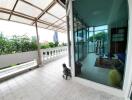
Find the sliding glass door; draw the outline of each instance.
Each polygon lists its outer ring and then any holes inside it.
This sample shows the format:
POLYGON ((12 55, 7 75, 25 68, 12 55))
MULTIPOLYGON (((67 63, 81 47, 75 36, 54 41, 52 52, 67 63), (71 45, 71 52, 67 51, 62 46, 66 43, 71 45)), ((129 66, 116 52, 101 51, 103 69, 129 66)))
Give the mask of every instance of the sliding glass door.
POLYGON ((124 73, 125 67, 127 46, 128 26, 128 7, 127 0, 119 0, 116 2, 113 0, 100 0, 101 4, 98 4, 98 0, 77 0, 73 1, 73 30, 74 54, 75 62, 74 60, 75 70, 75 76, 89 80, 106 85, 122 89, 124 78, 124 73))

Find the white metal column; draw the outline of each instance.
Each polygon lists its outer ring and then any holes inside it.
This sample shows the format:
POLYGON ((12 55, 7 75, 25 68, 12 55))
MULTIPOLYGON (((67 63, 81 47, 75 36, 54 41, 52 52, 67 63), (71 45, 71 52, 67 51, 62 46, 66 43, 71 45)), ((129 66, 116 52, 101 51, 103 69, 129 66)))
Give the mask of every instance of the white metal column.
POLYGON ((69 30, 68 28, 69 33, 68 31, 69 38, 68 36, 69 39, 68 39, 70 47, 69 50, 70 54, 68 55, 70 55, 70 59, 69 59, 71 64, 72 72, 72 76, 75 76, 75 62, 74 64, 75 61, 74 54, 75 56, 74 51, 74 41, 73 28, 73 16, 72 5, 72 1, 74 0, 67 0, 67 12, 66 16, 68 17, 68 22, 67 22, 69 26, 68 25, 69 30))
POLYGON ((37 48, 38 54, 37 65, 40 66, 42 65, 41 55, 40 46, 39 39, 38 30, 37 21, 35 21, 36 33, 37 39, 36 43, 37 41, 37 48))

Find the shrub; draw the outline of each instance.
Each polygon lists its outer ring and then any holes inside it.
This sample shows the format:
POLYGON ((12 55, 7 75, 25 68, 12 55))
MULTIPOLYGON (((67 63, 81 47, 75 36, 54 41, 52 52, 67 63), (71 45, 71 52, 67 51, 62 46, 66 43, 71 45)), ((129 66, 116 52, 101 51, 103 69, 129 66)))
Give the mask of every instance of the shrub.
POLYGON ((36 38, 34 38, 30 39, 29 37, 25 35, 21 36, 17 36, 15 35, 10 39, 9 39, 3 36, 5 35, 1 34, 0 35, 0 55, 6 54, 10 54, 18 52, 23 52, 32 51, 37 49, 36 38))
POLYGON ((49 47, 53 48, 54 46, 55 48, 55 44, 53 42, 49 42, 49 47))
POLYGON ((41 46, 41 50, 42 49, 50 48, 49 44, 42 44, 41 46))
POLYGON ((56 42, 54 44, 56 48, 59 44, 59 42, 56 42))

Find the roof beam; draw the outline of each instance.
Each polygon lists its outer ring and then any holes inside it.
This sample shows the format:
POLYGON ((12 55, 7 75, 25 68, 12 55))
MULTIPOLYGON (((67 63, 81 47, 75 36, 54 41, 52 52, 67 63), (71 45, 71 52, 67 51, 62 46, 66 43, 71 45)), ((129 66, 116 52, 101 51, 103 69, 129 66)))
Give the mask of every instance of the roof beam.
POLYGON ((65 24, 64 26, 57 28, 56 31, 60 29, 64 30, 66 30, 62 28, 66 26, 65 24))
POLYGON ((11 12, 8 20, 10 20, 13 12, 19 0, 17 0, 15 3, 15 4, 11 12))
MULTIPOLYGON (((60 18, 59 18, 56 16, 52 14, 47 12, 49 9, 47 11, 42 9, 41 8, 37 6, 32 4, 33 3, 28 3, 30 2, 23 0, 19 0, 29 5, 38 9, 42 11, 42 13, 45 12, 46 14, 46 12, 50 15, 58 19, 64 21, 60 18)), ((55 2, 55 1, 56 0, 52 1, 55 2)), ((33 25, 35 23, 34 21, 33 25)), ((52 3, 51 2, 51 4, 52 4, 52 3)), ((46 9, 47 9, 47 8, 46 7, 46 9)))
MULTIPOLYGON (((37 20, 34 21, 32 24, 32 25, 35 24, 35 21, 39 20, 40 17, 40 15, 43 16, 42 14, 45 14, 46 12, 50 15, 58 19, 56 22, 58 21, 61 20, 61 21, 65 22, 64 20, 62 20, 62 18, 59 18, 56 16, 52 14, 47 12, 52 6, 56 4, 56 2, 58 2, 60 4, 60 2, 57 1, 57 0, 53 0, 53 2, 51 2, 51 4, 49 4, 49 7, 48 7, 44 10, 28 2, 28 1, 25 1, 25 0, 19 0, 42 11, 42 13, 39 15, 38 18, 36 18, 37 20), (50 8, 49 7, 50 7, 50 8)), ((47 28, 51 26, 53 26, 53 27, 58 27, 53 24, 49 25, 47 28), (54 25, 54 26, 53 26, 54 25)), ((59 24, 60 25, 60 24, 59 24)))
MULTIPOLYGON (((50 8, 56 4, 56 0, 53 0, 49 5, 48 7, 44 9, 40 15, 35 19, 37 20, 41 18, 39 17, 42 17, 50 8)), ((32 23, 32 26, 35 22, 35 21, 32 23)))
POLYGON ((52 14, 48 12, 47 11, 48 14, 64 22, 61 18, 59 18, 52 14))
MULTIPOLYGON (((13 11, 12 14, 13 15, 23 18, 30 20, 35 21, 36 18, 25 14, 19 12, 13 11)), ((1 12, 5 13, 10 14, 12 10, 7 9, 3 8, 0 8, 0 12, 1 12)), ((52 24, 50 23, 42 20, 38 20, 38 22, 48 25, 52 24)))
POLYGON ((51 9, 58 1, 57 0, 53 0, 49 5, 48 7, 44 9, 44 10, 40 8, 35 5, 34 5, 31 3, 25 0, 17 0, 14 5, 12 10, 0 7, 0 12, 1 12, 5 13, 10 14, 9 19, 7 20, 11 20, 11 17, 12 15, 27 19, 32 21, 34 22, 30 24, 33 25, 34 25, 36 21, 43 24, 57 28, 57 31, 59 29, 66 30, 61 27, 57 25, 55 25, 56 22, 60 20, 63 21, 64 24, 66 22, 62 19, 63 17, 62 18, 58 18, 58 17, 52 14, 48 13, 49 9, 51 9), (20 12, 15 11, 15 7, 16 7, 19 1, 25 2, 24 3, 36 8, 42 11, 42 13, 36 18, 32 16, 27 15, 20 12), (46 12, 52 16, 58 19, 55 23, 45 22, 47 21, 40 20, 40 16, 41 18, 46 12))
POLYGON ((42 11, 44 10, 38 7, 39 6, 33 5, 33 4, 28 2, 24 0, 19 0, 27 4, 40 10, 42 11))
POLYGON ((35 18, 31 16, 18 12, 7 9, 3 8, 0 8, 0 12, 6 13, 9 14, 12 12, 12 16, 13 15, 27 19, 31 20, 35 20, 35 18))
POLYGON ((65 9, 66 9, 66 6, 59 0, 55 0, 65 9))
MULTIPOLYGON (((56 21, 46 28, 50 28, 49 27, 54 25, 56 22, 61 21, 59 20, 56 21)), ((60 19, 62 20, 65 16, 64 16, 60 19)), ((58 26, 61 24, 62 24, 61 22, 58 26)))

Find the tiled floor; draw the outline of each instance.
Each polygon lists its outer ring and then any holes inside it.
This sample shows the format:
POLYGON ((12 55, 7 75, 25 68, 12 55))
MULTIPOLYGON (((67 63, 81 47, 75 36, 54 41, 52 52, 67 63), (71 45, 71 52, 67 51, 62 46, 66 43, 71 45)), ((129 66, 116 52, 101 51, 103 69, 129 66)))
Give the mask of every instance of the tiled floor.
POLYGON ((62 78, 62 68, 61 64, 65 62, 67 63, 67 56, 56 61, 50 63, 40 68, 36 69, 24 74, 17 77, 11 79, 0 84, 0 100, 123 100, 123 99, 115 97, 111 95, 107 94, 103 92, 97 91, 91 88, 88 88, 80 84, 73 81, 72 79, 67 81, 62 78))
POLYGON ((108 76, 110 69, 106 68, 96 67, 95 64, 97 56, 95 53, 89 53, 85 59, 84 59, 82 63, 83 63, 82 70, 81 68, 82 74, 79 76, 81 77, 92 81, 107 85, 110 85, 108 77, 110 76, 108 76))

